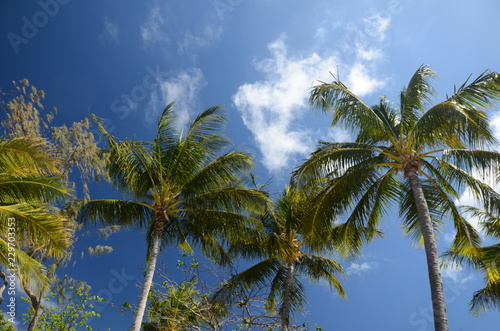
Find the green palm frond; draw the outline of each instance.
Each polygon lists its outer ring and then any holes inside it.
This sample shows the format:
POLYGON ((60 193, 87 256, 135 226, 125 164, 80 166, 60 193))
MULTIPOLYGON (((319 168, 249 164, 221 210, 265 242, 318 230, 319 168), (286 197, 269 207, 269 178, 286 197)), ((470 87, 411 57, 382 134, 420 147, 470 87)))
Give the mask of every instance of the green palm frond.
POLYGON ((71 190, 67 187, 61 186, 61 178, 55 177, 22 177, 3 174, 0 174, 0 201, 7 203, 29 203, 50 202, 57 202, 69 197, 71 197, 71 190))
POLYGON ((205 166, 200 171, 190 178, 188 182, 185 185, 185 192, 202 192, 217 189, 239 182, 241 175, 248 172, 253 166, 253 161, 250 156, 236 152, 231 152, 220 156, 205 166))
POLYGON ((486 110, 493 105, 493 101, 500 100, 500 74, 493 72, 485 72, 467 86, 467 81, 450 97, 446 100, 430 108, 419 120, 415 126, 414 133, 417 148, 421 146, 448 146, 452 148, 463 148, 467 146, 474 148, 483 146, 486 144, 496 143, 496 139, 490 127, 486 110))
POLYGON ((110 146, 109 153, 110 162, 107 167, 114 186, 122 190, 126 194, 131 194, 135 197, 143 197, 150 189, 154 189, 158 184, 159 179, 162 174, 157 172, 161 169, 152 155, 149 143, 132 141, 127 140, 119 142, 110 146))
POLYGON ((10 269, 7 273, 7 275, 12 272, 20 277, 21 281, 28 283, 32 289, 39 290, 48 285, 49 281, 45 273, 45 267, 38 261, 28 255, 17 247, 12 251, 12 247, 5 239, 0 237, 0 264, 7 268, 5 269, 10 269), (15 258, 14 262, 9 259, 13 256, 8 254, 9 252, 14 254, 15 258))
POLYGON ((338 276, 345 277, 345 271, 341 265, 336 261, 329 258, 311 254, 304 254, 301 259, 300 263, 296 264, 297 274, 306 276, 312 281, 319 282, 317 281, 326 280, 331 290, 335 289, 338 295, 343 298, 347 297, 344 289, 338 277, 338 276))
POLYGON ((355 256, 360 254, 362 246, 383 235, 379 228, 379 223, 382 218, 387 215, 387 210, 390 204, 397 200, 400 196, 399 184, 391 175, 380 177, 373 181, 372 185, 366 188, 365 192, 358 200, 350 211, 346 220, 336 226, 333 230, 330 236, 324 236, 333 243, 334 247, 345 256, 355 256))
MULTIPOLYGON (((493 308, 500 309, 500 244, 496 244, 490 246, 482 247, 472 253, 453 250, 447 251, 443 256, 445 266, 454 265, 463 265, 480 270, 484 273, 484 288, 476 291, 470 303, 470 312, 477 317, 481 314, 493 308)), ((486 211, 471 207, 472 214, 489 218, 486 211)))
POLYGON ((380 152, 372 145, 361 143, 334 143, 320 142, 318 147, 302 165, 293 172, 292 181, 301 187, 305 185, 312 180, 324 177, 335 177, 340 176, 354 165, 361 162, 372 159, 380 152))
POLYGON ((476 316, 478 316, 483 313, 493 308, 500 309, 500 282, 489 282, 484 288, 477 291, 473 294, 473 298, 470 302, 470 312, 476 316))
POLYGON ((479 224, 484 231, 486 235, 495 237, 500 239, 500 218, 499 213, 493 213, 487 210, 472 206, 465 206, 461 209, 472 218, 476 218, 479 220, 479 224))
POLYGON ((422 65, 414 74, 410 80, 406 88, 404 88, 401 94, 401 115, 402 123, 400 129, 400 135, 402 135, 414 127, 419 118, 425 112, 425 106, 431 102, 431 99, 436 93, 434 89, 430 83, 430 79, 434 78, 436 74, 426 65, 422 65))
POLYGON ((275 257, 272 257, 261 261, 245 270, 232 277, 221 289, 214 294, 213 299, 217 301, 230 302, 233 298, 231 291, 233 287, 238 286, 248 288, 254 285, 266 286, 275 274, 277 273, 281 266, 280 260, 275 257))
POLYGON ((105 225, 120 225, 132 227, 143 227, 152 218, 153 210, 150 204, 134 201, 117 200, 110 199, 102 200, 94 200, 80 203, 81 204, 77 218, 78 223, 92 224, 96 225, 99 223, 105 225))
POLYGON ((160 156, 167 152, 174 146, 178 139, 179 134, 174 127, 175 117, 173 109, 174 101, 166 106, 159 119, 158 124, 158 130, 155 142, 155 147, 156 145, 159 149, 160 156))
POLYGON ((483 181, 488 178, 497 178, 499 174, 500 164, 500 153, 496 151, 463 149, 452 149, 442 151, 442 159, 451 163, 469 173, 476 172, 478 173, 479 177, 483 178, 483 181))
MULTIPOLYGON (((332 178, 324 187, 322 191, 314 197, 309 216, 307 218, 307 225, 306 232, 320 230, 326 227, 336 219, 329 215, 335 215, 339 217, 350 210, 365 193, 369 189, 375 190, 379 179, 382 175, 379 168, 372 166, 378 163, 379 158, 375 157, 351 166, 343 175, 332 178)), ((359 216, 366 216, 362 210, 366 205, 366 203, 372 203, 377 200, 367 196, 356 209, 360 213, 352 218, 361 220, 366 218, 359 216)), ((349 157, 353 153, 352 149, 347 149, 345 154, 349 157)), ((340 150, 337 154, 341 155, 340 150)))
POLYGON ((358 130, 372 132, 377 137, 387 136, 387 128, 384 122, 372 108, 367 105, 357 96, 350 90, 339 80, 334 77, 334 82, 330 83, 323 83, 312 87, 309 100, 310 104, 313 109, 322 109, 325 113, 332 112, 333 114, 332 126, 341 123, 347 128, 357 131, 358 130))
POLYGON ((8 218, 13 218, 16 220, 17 228, 16 234, 18 242, 21 246, 27 247, 30 246, 35 250, 43 249, 48 255, 57 256, 65 252, 72 242, 72 231, 66 220, 61 215, 51 213, 47 211, 47 206, 42 204, 37 206, 29 204, 6 204, 0 203, 0 234, 6 236, 8 218))
POLYGON ((396 110, 385 97, 381 97, 379 102, 373 106, 371 108, 376 115, 384 124, 384 131, 374 130, 372 126, 366 125, 360 127, 356 140, 358 142, 362 142, 370 144, 378 144, 382 142, 392 142, 396 141, 399 134, 398 129, 400 126, 400 121, 396 110))
POLYGON ((7 140, 0 140, 0 169, 3 169, 3 173, 8 173, 14 176, 22 177, 31 176, 37 176, 41 177, 49 175, 57 175, 58 173, 57 167, 52 156, 45 140, 41 139, 14 138, 7 140))

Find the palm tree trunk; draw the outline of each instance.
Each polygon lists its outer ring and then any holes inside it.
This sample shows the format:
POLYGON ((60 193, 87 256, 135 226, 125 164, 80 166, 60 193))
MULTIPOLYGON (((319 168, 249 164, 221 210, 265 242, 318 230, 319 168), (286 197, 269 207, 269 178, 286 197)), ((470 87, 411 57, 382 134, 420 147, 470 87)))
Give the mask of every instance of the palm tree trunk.
POLYGON ((281 331, 288 331, 290 323, 291 299, 291 291, 293 279, 294 269, 294 262, 290 262, 287 266, 287 270, 285 282, 285 286, 283 296, 283 302, 280 313, 281 317, 281 331))
POLYGON ((443 286, 442 281, 439 264, 438 252, 429 210, 417 172, 414 168, 406 172, 406 174, 411 186, 414 197, 423 237, 428 269, 433 309, 435 331, 448 331, 448 325, 443 286))
MULTIPOLYGON (((145 312, 149 293, 153 279, 158 258, 162 239, 162 230, 158 231, 159 226, 158 225, 153 238, 153 243, 150 254, 145 276, 144 283, 143 283, 137 309, 135 313, 133 323, 130 331, 141 331, 142 322, 145 312)), ((163 222, 159 222, 163 224, 163 222)))

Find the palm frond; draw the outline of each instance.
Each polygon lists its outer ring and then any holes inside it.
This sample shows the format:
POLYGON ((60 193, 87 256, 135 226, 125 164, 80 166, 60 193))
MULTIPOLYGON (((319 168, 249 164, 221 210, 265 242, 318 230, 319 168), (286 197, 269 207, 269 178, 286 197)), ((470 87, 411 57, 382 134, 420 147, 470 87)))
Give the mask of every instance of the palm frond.
POLYGON ((133 201, 117 200, 110 199, 108 200, 94 200, 82 202, 76 219, 79 223, 94 225, 100 224, 107 225, 120 225, 134 227, 143 227, 153 215, 153 210, 150 204, 133 201))
POLYGON ((0 140, 0 169, 3 169, 3 173, 9 173, 13 176, 25 177, 26 176, 38 176, 57 175, 58 171, 50 150, 45 140, 40 139, 14 138, 7 140, 0 140))
POLYGON ((46 269, 41 263, 28 255, 17 247, 14 247, 7 242, 4 238, 0 237, 0 265, 2 265, 21 278, 21 281, 30 284, 31 288, 39 290, 48 286, 49 280, 45 273, 46 269), (9 255, 10 252, 14 255, 9 255))
POLYGON ((401 135, 411 130, 418 121, 419 117, 424 113, 424 109, 436 92, 430 83, 430 79, 435 78, 435 72, 432 71, 429 66, 421 65, 411 78, 406 88, 404 88, 401 94, 401 122, 400 133, 401 135))
POLYGON ((179 133, 177 131, 174 127, 175 118, 173 110, 174 101, 166 106, 161 115, 158 122, 158 130, 155 142, 155 146, 158 146, 160 150, 159 153, 162 154, 167 153, 177 141, 179 133))
POLYGON ((292 182, 301 187, 312 180, 324 177, 333 177, 340 176, 354 165, 363 161, 373 158, 378 152, 373 145, 361 143, 336 143, 320 142, 317 148, 303 164, 293 172, 292 178, 292 182))
POLYGON ((311 254, 304 254, 301 259, 300 263, 296 264, 297 274, 308 277, 312 281, 317 282, 321 280, 326 280, 331 290, 335 289, 338 295, 343 298, 347 297, 344 289, 338 277, 345 277, 345 271, 341 265, 336 261, 329 258, 311 254))
POLYGON ((232 288, 235 287, 241 287, 248 288, 256 284, 263 286, 268 285, 273 276, 277 273, 281 266, 280 260, 275 257, 271 257, 260 262, 239 273, 226 282, 222 288, 214 294, 213 299, 217 301, 227 302, 231 302, 233 293, 232 288))
POLYGON ((332 112, 333 114, 332 126, 341 123, 347 128, 354 130, 360 130, 368 132, 372 132, 374 136, 381 137, 387 136, 390 131, 384 122, 373 109, 368 106, 339 80, 334 77, 334 82, 330 83, 323 83, 312 87, 309 100, 310 105, 314 109, 318 108, 324 111, 325 113, 332 112))
POLYGON ((126 194, 131 194, 135 197, 142 197, 151 189, 155 189, 159 184, 162 179, 161 168, 153 156, 150 147, 149 143, 126 140, 127 141, 118 142, 110 146, 109 154, 110 162, 107 167, 114 186, 120 189, 126 194))
POLYGON ((387 215, 388 206, 399 198, 401 193, 399 187, 399 183, 393 176, 389 175, 377 178, 358 200, 350 211, 346 220, 342 223, 335 226, 330 236, 326 236, 333 244, 337 250, 346 256, 355 256, 359 254, 363 245, 382 235, 379 229, 379 222, 383 216, 387 215))
POLYGON ((0 174, 0 201, 7 203, 32 203, 36 204, 42 202, 58 202, 65 198, 71 197, 71 191, 68 187, 64 187, 61 178, 46 178, 37 176, 35 177, 16 177, 0 174))
POLYGON ((478 316, 483 313, 493 308, 500 309, 500 282, 491 283, 490 281, 484 288, 479 290, 475 292, 471 301, 470 302, 470 312, 476 316, 478 316))
POLYGON ((54 214, 47 211, 47 206, 42 204, 38 206, 24 203, 20 204, 7 204, 1 203, 0 206, 0 234, 6 236, 8 218, 12 218, 16 220, 17 228, 16 234, 18 243, 22 246, 31 247, 35 250, 43 249, 49 256, 58 256, 66 251, 67 248, 71 245, 73 232, 66 219, 59 214, 54 214))
POLYGON ((237 152, 231 152, 220 156, 213 160, 191 178, 185 185, 183 191, 188 194, 191 192, 204 192, 238 183, 245 174, 249 172, 253 165, 253 161, 250 156, 237 152))
POLYGON ((419 120, 415 127, 413 135, 417 139, 416 148, 427 146, 449 146, 450 148, 479 147, 489 144, 496 143, 496 139, 490 127, 487 114, 485 110, 493 105, 493 101, 500 100, 500 74, 493 72, 485 72, 470 84, 466 86, 466 82, 450 97, 446 100, 430 108, 419 120))

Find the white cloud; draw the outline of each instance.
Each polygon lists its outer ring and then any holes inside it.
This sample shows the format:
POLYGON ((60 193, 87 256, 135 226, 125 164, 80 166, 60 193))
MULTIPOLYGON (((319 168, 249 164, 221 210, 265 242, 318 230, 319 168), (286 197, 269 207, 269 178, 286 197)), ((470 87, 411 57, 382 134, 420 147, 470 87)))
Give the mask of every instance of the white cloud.
POLYGON ((296 124, 307 110, 307 104, 308 90, 314 81, 328 75, 328 69, 334 67, 337 62, 334 56, 323 58, 314 53, 306 57, 294 58, 287 54, 287 49, 283 37, 267 45, 273 57, 255 63, 256 69, 266 75, 265 80, 240 86, 233 98, 235 104, 242 116, 245 124, 251 131, 263 156, 263 165, 272 172, 277 172, 290 165, 291 158, 297 155, 305 155, 315 143, 311 138, 309 130, 296 124))
POLYGON ((150 96, 149 104, 147 108, 146 119, 149 122, 155 122, 167 104, 175 102, 174 110, 176 111, 177 119, 176 127, 183 128, 189 121, 192 109, 196 108, 198 100, 197 97, 199 92, 206 84, 202 71, 198 68, 192 68, 181 72, 177 76, 166 79, 162 79, 159 83, 159 89, 154 90, 150 96))
POLYGON ((362 60, 371 61, 377 60, 383 58, 383 53, 381 50, 374 47, 369 46, 365 45, 359 45, 356 50, 358 59, 362 60))
POLYGON ((384 82, 377 79, 377 78, 370 76, 369 70, 365 64, 359 62, 355 63, 351 69, 347 78, 347 84, 354 93, 359 96, 364 96, 372 93, 380 87, 384 86, 384 82))
POLYGON ((441 271, 442 275, 443 278, 451 280, 454 284, 459 285, 464 285, 474 279, 474 275, 471 274, 465 275, 463 270, 462 267, 457 266, 453 268, 446 268, 441 271))
POLYGON ((184 35, 182 39, 178 41, 178 53, 182 55, 187 55, 194 58, 193 50, 197 50, 195 49, 205 47, 212 45, 219 39, 222 32, 222 28, 211 25, 206 25, 202 32, 197 34, 194 34, 188 31, 184 35))
POLYGON ((380 13, 376 13, 372 15, 363 19, 365 27, 365 32, 368 36, 373 38, 379 41, 384 41, 386 37, 386 32, 391 22, 390 16, 384 16, 380 13))
POLYGON ((101 35, 101 39, 106 39, 111 40, 118 44, 119 44, 119 29, 118 25, 112 22, 111 21, 108 17, 104 17, 104 31, 101 35))
MULTIPOLYGON (((319 80, 328 81, 332 79, 328 71, 336 68, 339 62, 334 55, 323 56, 313 53, 306 56, 293 56, 289 54, 283 36, 268 45, 272 57, 256 62, 254 65, 257 70, 265 74, 265 79, 254 83, 247 83, 239 87, 233 98, 235 104, 242 116, 244 123, 252 133, 263 156, 262 161, 265 167, 270 171, 275 173, 289 167, 293 157, 303 156, 315 146, 316 142, 312 132, 300 123, 303 116, 309 111, 307 103, 309 88, 319 80)), ((383 84, 369 75, 369 71, 363 64, 359 63, 352 67, 348 76, 348 83, 356 93, 362 96, 372 92, 383 84)))
POLYGON ((164 22, 163 16, 160 11, 160 7, 156 6, 151 8, 149 14, 148 18, 145 24, 140 27, 141 36, 144 44, 149 44, 157 42, 168 41, 169 39, 168 35, 162 32, 162 26, 164 22))
POLYGON ((352 262, 346 269, 348 275, 357 274, 355 275, 360 275, 369 271, 373 269, 377 266, 377 264, 373 262, 368 262, 358 263, 352 262))

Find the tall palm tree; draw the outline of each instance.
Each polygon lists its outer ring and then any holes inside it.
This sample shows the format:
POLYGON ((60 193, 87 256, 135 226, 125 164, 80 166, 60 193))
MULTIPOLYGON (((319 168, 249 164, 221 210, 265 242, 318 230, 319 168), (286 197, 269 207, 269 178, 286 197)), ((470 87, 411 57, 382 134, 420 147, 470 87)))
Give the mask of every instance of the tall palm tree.
MULTIPOLYGON (((264 225, 264 231, 260 230, 256 231, 253 236, 249 236, 242 241, 234 242, 230 250, 234 254, 238 254, 246 258, 259 259, 259 262, 236 275, 214 296, 214 300, 231 301, 234 286, 241 286, 245 288, 270 284, 270 290, 266 304, 267 311, 274 312, 278 308, 281 323, 280 330, 290 330, 290 316, 293 311, 299 311, 306 300, 304 289, 300 278, 305 277, 312 281, 324 280, 342 297, 346 296, 343 288, 337 276, 344 276, 344 271, 342 267, 336 260, 323 256, 327 253, 332 253, 332 240, 323 240, 320 236, 310 235, 304 231, 304 221, 311 206, 308 201, 310 196, 306 194, 306 190, 297 190, 292 187, 287 187, 275 205, 274 210, 267 213, 261 218, 264 225)), ((321 232, 323 236, 333 238, 340 226, 332 225, 321 232)))
MULTIPOLYGON (((65 185, 57 176, 58 172, 44 140, 38 139, 15 138, 0 141, 0 264, 7 268, 17 272, 22 284, 30 284, 35 288, 42 288, 48 285, 48 280, 45 274, 43 265, 33 257, 37 254, 43 254, 50 257, 56 257, 64 253, 71 244, 72 232, 66 220, 58 214, 50 211, 48 204, 55 202, 70 195, 69 189, 65 185)), ((6 274, 1 272, 3 278, 6 274)))
POLYGON ((234 151, 219 155, 223 149, 229 146, 229 141, 218 133, 226 120, 219 107, 209 108, 200 114, 190 125, 185 135, 176 130, 174 124, 175 117, 172 108, 173 104, 169 104, 163 112, 159 120, 157 133, 154 142, 142 142, 126 140, 119 142, 101 127, 108 140, 110 161, 108 167, 108 171, 114 185, 130 198, 129 200, 95 200, 84 204, 79 215, 80 221, 128 225, 147 229, 147 265, 143 284, 131 330, 136 331, 140 329, 158 257, 162 246, 178 244, 183 250, 192 251, 190 243, 200 245, 207 256, 215 259, 222 263, 229 261, 222 244, 226 238, 244 235, 242 231, 243 225, 250 220, 246 212, 261 210, 268 202, 267 196, 259 190, 246 188, 243 184, 244 177, 253 165, 252 157, 243 153, 234 151))
POLYGON ((324 177, 330 181, 315 200, 315 210, 311 215, 311 223, 318 229, 325 214, 337 215, 343 212, 349 212, 352 223, 365 226, 376 225, 374 215, 380 215, 392 202, 398 202, 406 233, 412 235, 424 245, 427 261, 433 307, 435 331, 448 331, 448 325, 435 236, 435 231, 445 218, 451 218, 456 230, 453 247, 457 249, 472 249, 479 247, 480 239, 478 234, 458 210, 454 203, 460 189, 468 187, 481 199, 495 199, 495 194, 491 188, 471 175, 474 169, 486 170, 500 161, 500 154, 484 149, 496 141, 490 128, 486 111, 500 96, 500 76, 494 72, 485 72, 469 84, 465 83, 444 101, 431 106, 434 90, 429 82, 436 74, 427 66, 421 66, 410 79, 408 86, 401 91, 399 109, 383 97, 374 107, 369 107, 337 78, 331 83, 322 83, 313 87, 310 97, 311 105, 333 115, 333 125, 340 123, 353 130, 357 136, 355 141, 350 143, 322 142, 318 148, 294 175, 299 183, 311 178, 324 177))

